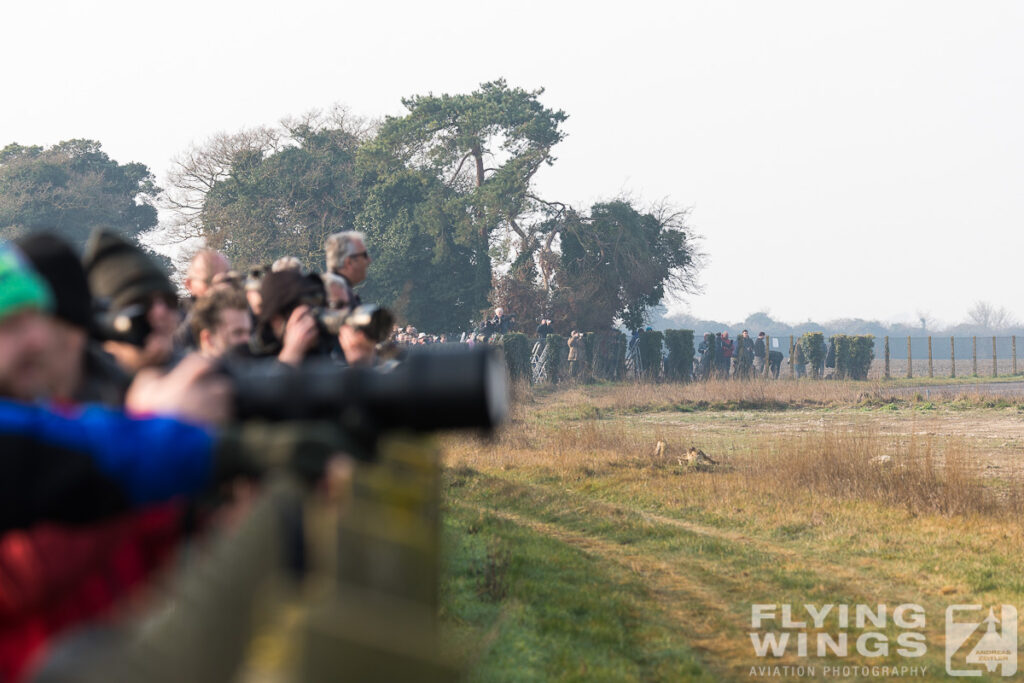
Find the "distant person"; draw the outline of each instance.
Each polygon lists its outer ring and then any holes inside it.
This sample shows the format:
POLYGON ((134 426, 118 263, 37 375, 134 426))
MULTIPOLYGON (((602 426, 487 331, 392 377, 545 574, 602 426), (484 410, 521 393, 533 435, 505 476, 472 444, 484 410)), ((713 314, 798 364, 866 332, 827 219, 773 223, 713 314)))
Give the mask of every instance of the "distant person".
POLYGON ((365 237, 362 233, 355 231, 347 231, 334 234, 327 238, 325 246, 327 272, 337 274, 344 279, 348 288, 348 297, 349 305, 354 307, 362 304, 362 300, 356 292, 354 288, 365 281, 372 259, 365 245, 365 237))
POLYGON ((505 313, 504 309, 500 307, 495 309, 495 315, 491 322, 492 333, 503 335, 508 333, 510 328, 509 323, 509 318, 505 313))
POLYGON ((265 266, 256 266, 250 268, 245 279, 244 290, 247 302, 249 306, 251 316, 254 327, 256 321, 262 313, 262 302, 261 285, 263 276, 270 270, 265 266))
POLYGON ((836 345, 834 337, 830 337, 825 355, 825 362, 824 364, 826 368, 836 368, 836 345))
POLYGON ((697 363, 696 378, 705 381, 710 378, 712 371, 715 366, 715 334, 708 332, 704 334, 702 342, 699 344, 697 349, 699 357, 697 363))
POLYGON ((550 319, 542 319, 536 330, 537 338, 543 343, 546 339, 547 335, 553 333, 553 327, 550 319))
POLYGON ((805 376, 805 370, 806 362, 800 341, 798 340, 793 346, 793 348, 790 357, 790 363, 794 372, 795 377, 799 379, 805 376))
POLYGON ((225 255, 218 251, 211 249, 200 249, 191 260, 184 282, 189 298, 183 307, 187 310, 198 298, 206 294, 214 284, 214 280, 221 274, 226 273, 230 270, 229 261, 225 255))
POLYGON ((719 342, 721 351, 718 357, 719 364, 718 371, 721 378, 728 379, 734 350, 734 344, 727 331, 723 331, 720 335, 719 342))
POLYGON ((735 358, 735 365, 734 376, 739 379, 749 379, 752 371, 754 354, 754 347, 753 340, 750 338, 748 330, 744 329, 736 341, 735 358))
POLYGON ((332 273, 325 273, 321 276, 326 290, 328 306, 333 309, 340 309, 349 307, 349 288, 345 279, 339 275, 332 273))
POLYGON ((581 362, 580 351, 584 344, 583 338, 583 334, 573 329, 567 342, 569 349, 568 357, 569 373, 570 377, 575 378, 579 377, 581 362))
POLYGON ((761 331, 754 342, 753 351, 753 367, 755 375, 760 376, 764 374, 767 349, 766 346, 766 337, 765 332, 761 331))
POLYGON ((301 262, 297 257, 291 256, 282 256, 273 262, 271 266, 271 272, 276 273, 284 271, 294 271, 300 274, 303 274, 303 267, 301 262))
POLYGON ((230 265, 226 256, 220 252, 212 249, 200 249, 191 259, 184 282, 187 294, 179 303, 178 309, 185 315, 174 333, 175 348, 180 351, 195 349, 198 341, 192 336, 191 310, 196 301, 210 291, 218 282, 222 282, 224 277, 229 271, 230 265))
POLYGON ((783 354, 781 351, 771 350, 768 354, 768 370, 772 378, 777 380, 779 377, 783 358, 783 354))

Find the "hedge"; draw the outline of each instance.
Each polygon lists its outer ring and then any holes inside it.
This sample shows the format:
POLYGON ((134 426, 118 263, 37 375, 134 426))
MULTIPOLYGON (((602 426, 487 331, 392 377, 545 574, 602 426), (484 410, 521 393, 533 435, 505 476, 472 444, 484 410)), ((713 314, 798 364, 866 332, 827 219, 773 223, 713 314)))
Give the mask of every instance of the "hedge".
POLYGON ((672 330, 665 330, 664 337, 665 345, 668 351, 668 355, 665 364, 665 373, 667 380, 687 382, 692 379, 693 361, 695 356, 694 337, 694 330, 672 330))
POLYGON ((835 335, 833 339, 836 346, 836 378, 843 379, 866 380, 874 354, 874 335, 835 335))
POLYGON ((623 333, 616 331, 595 334, 593 353, 593 359, 591 367, 593 376, 600 379, 614 381, 621 380, 624 376, 624 360, 628 342, 626 337, 623 333))
POLYGON ((810 332, 804 334, 799 341, 803 353, 803 357, 808 366, 808 374, 813 377, 821 378, 821 370, 825 356, 825 352, 823 348, 824 340, 824 334, 820 332, 810 332))
POLYGON ((568 351, 567 341, 566 338, 556 334, 549 334, 546 338, 546 344, 544 354, 544 368, 543 377, 553 384, 557 384, 562 376, 564 366, 566 362, 568 351))
POLYGON ((661 373, 661 365, 663 342, 663 334, 659 331, 647 330, 640 333, 638 344, 640 352, 643 371, 643 376, 648 379, 654 380, 658 379, 661 373))
POLYGON ((514 381, 525 379, 532 382, 532 372, 530 360, 532 345, 526 335, 521 333, 510 333, 502 337, 502 345, 510 379, 514 381))

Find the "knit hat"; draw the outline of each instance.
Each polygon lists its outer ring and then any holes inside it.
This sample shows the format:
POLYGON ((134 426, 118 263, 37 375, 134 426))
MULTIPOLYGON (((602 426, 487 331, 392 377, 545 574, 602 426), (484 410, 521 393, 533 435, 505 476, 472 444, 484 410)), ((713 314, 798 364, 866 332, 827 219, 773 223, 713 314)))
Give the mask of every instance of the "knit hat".
POLYGON ((0 319, 25 309, 51 310, 53 303, 52 295, 44 280, 32 270, 23 257, 14 247, 7 245, 0 245, 0 319))
POLYGON ((176 291, 164 271, 140 248, 113 232, 98 230, 91 235, 84 252, 83 263, 93 295, 98 298, 109 298, 111 310, 120 310, 155 293, 163 293, 176 297, 176 291))
POLYGON ((62 239, 51 233, 37 233, 18 238, 15 242, 39 275, 45 279, 55 298, 54 315, 72 325, 87 330, 92 327, 92 309, 90 291, 84 269, 72 248, 62 239))

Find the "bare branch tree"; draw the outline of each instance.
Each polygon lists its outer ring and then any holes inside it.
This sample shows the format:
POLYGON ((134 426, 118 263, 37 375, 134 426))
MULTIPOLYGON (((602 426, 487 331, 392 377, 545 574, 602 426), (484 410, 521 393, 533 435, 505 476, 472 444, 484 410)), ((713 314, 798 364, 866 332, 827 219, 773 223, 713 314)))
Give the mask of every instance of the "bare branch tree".
POLYGON ((1001 330, 1013 326, 1015 323, 1010 313, 1003 307, 997 307, 988 302, 978 300, 967 312, 969 321, 981 327, 991 330, 1001 330))

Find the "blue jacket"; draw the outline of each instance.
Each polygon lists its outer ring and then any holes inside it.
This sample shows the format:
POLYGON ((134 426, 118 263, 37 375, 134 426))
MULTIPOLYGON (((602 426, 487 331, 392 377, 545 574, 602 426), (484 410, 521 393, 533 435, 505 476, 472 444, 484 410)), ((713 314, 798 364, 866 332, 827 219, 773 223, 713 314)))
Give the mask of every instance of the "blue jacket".
POLYGON ((0 399, 0 532, 41 522, 86 523, 140 506, 202 491, 212 480, 214 467, 214 436, 205 429, 168 418, 137 419, 104 407, 89 406, 64 415, 43 406, 31 405, 0 399))

